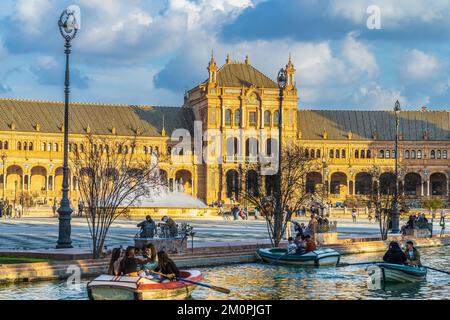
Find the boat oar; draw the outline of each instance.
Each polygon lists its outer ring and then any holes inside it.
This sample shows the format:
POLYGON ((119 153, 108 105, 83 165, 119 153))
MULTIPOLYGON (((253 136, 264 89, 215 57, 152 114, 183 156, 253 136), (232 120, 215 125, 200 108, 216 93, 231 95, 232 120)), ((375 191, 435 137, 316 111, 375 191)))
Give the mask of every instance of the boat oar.
POLYGON ((289 251, 287 251, 287 252, 279 257, 275 260, 270 263, 269 265, 271 266, 276 263, 284 257, 288 255, 289 251))
MULTIPOLYGON (((231 292, 230 290, 225 288, 211 285, 203 283, 197 282, 182 278, 178 277, 175 277, 176 280, 197 285, 200 286, 216 291, 226 294, 230 294, 231 292)), ((170 279, 167 275, 153 271, 152 272, 153 274, 161 276, 165 278, 170 279)))
POLYGON ((450 272, 447 271, 434 268, 433 267, 423 266, 424 268, 438 272, 443 273, 449 275, 450 275, 450 272))
POLYGON ((376 264, 381 262, 363 262, 361 263, 341 263, 336 265, 336 267, 340 267, 355 266, 363 265, 376 264))

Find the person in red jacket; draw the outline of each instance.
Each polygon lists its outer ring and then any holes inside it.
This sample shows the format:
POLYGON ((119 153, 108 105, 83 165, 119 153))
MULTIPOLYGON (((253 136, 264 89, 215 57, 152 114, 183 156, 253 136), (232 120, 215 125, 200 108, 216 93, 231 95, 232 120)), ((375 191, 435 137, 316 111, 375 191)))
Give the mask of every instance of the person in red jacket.
POLYGON ((314 239, 312 239, 310 235, 307 235, 305 238, 306 245, 305 252, 306 253, 314 251, 317 249, 316 243, 315 243, 314 239))

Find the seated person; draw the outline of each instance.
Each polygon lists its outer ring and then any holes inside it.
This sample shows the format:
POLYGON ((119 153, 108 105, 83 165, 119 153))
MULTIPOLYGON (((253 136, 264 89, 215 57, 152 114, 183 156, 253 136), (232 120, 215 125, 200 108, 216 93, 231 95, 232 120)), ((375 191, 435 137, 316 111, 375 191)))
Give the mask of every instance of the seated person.
POLYGON ((294 239, 291 237, 289 237, 288 240, 287 250, 287 254, 290 255, 296 254, 297 249, 297 245, 294 243, 294 239))
POLYGON ((125 276, 135 277, 139 276, 138 272, 141 270, 140 266, 143 262, 137 258, 136 257, 136 248, 131 246, 126 249, 124 258, 122 260, 120 264, 120 270, 122 275, 125 276))
POLYGON ((158 263, 158 267, 156 268, 156 272, 161 273, 165 275, 166 276, 161 279, 164 280, 167 278, 173 281, 175 278, 180 276, 180 271, 175 264, 172 259, 170 259, 166 252, 162 251, 161 251, 157 253, 158 263))
POLYGON ((158 268, 158 264, 157 253, 155 246, 152 244, 147 244, 144 249, 144 258, 146 258, 145 262, 142 267, 142 269, 145 273, 147 275, 151 274, 151 272, 156 270, 158 268))
POLYGON ((413 242, 411 241, 407 241, 406 245, 407 245, 405 252, 406 257, 407 259, 407 263, 412 266, 421 266, 420 254, 418 250, 415 247, 413 242))
POLYGON ((405 254, 401 249, 398 243, 394 241, 392 241, 389 246, 388 250, 383 257, 383 261, 384 261, 391 264, 396 264, 403 265, 407 262, 407 258, 405 254))
POLYGON ((120 264, 122 259, 123 259, 122 251, 120 248, 116 248, 114 249, 113 249, 112 253, 108 270, 108 273, 109 275, 118 276, 120 275, 120 264))
POLYGON ((305 236, 305 253, 308 253, 316 250, 317 248, 316 244, 314 240, 315 239, 312 239, 310 235, 306 235, 308 236, 305 236))
POLYGON ((301 254, 305 253, 305 245, 303 240, 303 236, 302 233, 298 233, 294 241, 295 245, 297 246, 296 253, 297 254, 301 254))

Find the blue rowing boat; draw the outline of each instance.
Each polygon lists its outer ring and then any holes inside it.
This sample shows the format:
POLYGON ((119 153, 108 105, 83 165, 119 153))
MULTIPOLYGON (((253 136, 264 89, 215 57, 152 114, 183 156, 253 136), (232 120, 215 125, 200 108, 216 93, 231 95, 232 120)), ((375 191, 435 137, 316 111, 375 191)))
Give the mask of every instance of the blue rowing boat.
POLYGON ((335 265, 339 263, 340 257, 340 253, 333 249, 320 249, 304 254, 287 254, 287 249, 258 249, 257 253, 263 261, 271 263, 275 262, 280 264, 293 265, 303 266, 308 265, 312 266, 335 265))
POLYGON ((419 282, 425 279, 427 274, 427 269, 423 267, 403 265, 384 263, 378 263, 373 266, 380 269, 381 276, 381 280, 385 282, 395 282, 399 283, 414 282, 419 282))

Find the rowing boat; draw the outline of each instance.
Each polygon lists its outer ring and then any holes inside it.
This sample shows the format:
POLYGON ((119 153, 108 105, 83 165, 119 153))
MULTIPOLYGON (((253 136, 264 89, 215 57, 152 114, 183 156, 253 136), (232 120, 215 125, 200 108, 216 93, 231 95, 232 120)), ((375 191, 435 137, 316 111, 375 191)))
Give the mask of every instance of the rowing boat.
POLYGON ((282 264, 303 266, 305 265, 316 266, 331 265, 335 265, 339 263, 340 257, 340 253, 333 249, 320 249, 304 254, 287 254, 287 249, 258 249, 257 253, 263 261, 271 263, 276 262, 282 264))
MULTIPOLYGON (((88 283, 87 287, 89 299, 92 300, 184 300, 190 297, 197 285, 181 281, 170 281, 166 280, 162 282, 157 279, 150 279, 142 277, 114 276, 103 275, 88 283)), ((182 271, 180 277, 197 282, 203 280, 203 275, 198 271, 182 271)))
POLYGON ((367 268, 367 270, 372 270, 368 272, 373 276, 373 267, 379 268, 380 272, 381 272, 380 277, 382 281, 387 282, 407 283, 408 282, 419 282, 425 279, 427 274, 427 269, 423 267, 402 265, 385 263, 377 263, 372 266, 367 268))

